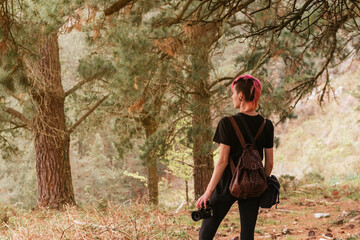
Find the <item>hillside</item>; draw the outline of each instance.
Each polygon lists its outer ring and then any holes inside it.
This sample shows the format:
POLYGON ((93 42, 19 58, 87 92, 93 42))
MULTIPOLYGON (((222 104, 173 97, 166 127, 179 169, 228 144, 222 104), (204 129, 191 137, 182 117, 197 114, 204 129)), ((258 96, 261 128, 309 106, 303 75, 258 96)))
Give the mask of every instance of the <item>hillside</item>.
POLYGON ((301 102, 294 112, 297 118, 289 120, 283 124, 279 124, 275 129, 275 133, 279 140, 279 146, 275 151, 275 158, 274 173, 278 175, 286 174, 293 175, 300 178, 306 174, 319 174, 327 180, 333 182, 341 176, 354 177, 359 177, 360 171, 360 141, 359 137, 360 129, 360 121, 359 100, 354 96, 358 89, 360 77, 360 70, 353 66, 347 73, 333 80, 333 84, 335 96, 332 93, 322 106, 319 106, 317 97, 315 93, 305 100, 301 102))

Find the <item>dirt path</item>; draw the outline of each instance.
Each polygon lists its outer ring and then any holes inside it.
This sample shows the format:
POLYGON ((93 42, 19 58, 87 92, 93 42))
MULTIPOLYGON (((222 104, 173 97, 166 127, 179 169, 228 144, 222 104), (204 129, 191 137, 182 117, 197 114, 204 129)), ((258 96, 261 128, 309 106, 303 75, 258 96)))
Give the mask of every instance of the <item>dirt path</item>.
MULTIPOLYGON (((298 198, 293 200, 289 199, 283 199, 277 209, 273 208, 269 210, 261 208, 255 233, 255 239, 347 239, 360 239, 360 202, 348 199, 344 200, 324 198, 309 199, 303 198, 298 198), (315 218, 315 213, 325 213, 329 216, 319 218, 315 218)), ((236 204, 235 203, 229 214, 220 227, 216 239, 227 240, 231 239, 239 235, 239 228, 238 216, 236 204)))

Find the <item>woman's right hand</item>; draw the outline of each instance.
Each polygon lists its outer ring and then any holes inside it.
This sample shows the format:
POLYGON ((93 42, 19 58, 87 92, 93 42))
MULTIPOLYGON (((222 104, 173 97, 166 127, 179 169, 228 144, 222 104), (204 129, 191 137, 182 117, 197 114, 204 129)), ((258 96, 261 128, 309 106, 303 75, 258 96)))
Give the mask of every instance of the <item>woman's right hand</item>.
POLYGON ((198 209, 201 208, 207 208, 207 205, 206 204, 210 197, 211 197, 211 193, 207 191, 196 201, 195 205, 198 209))

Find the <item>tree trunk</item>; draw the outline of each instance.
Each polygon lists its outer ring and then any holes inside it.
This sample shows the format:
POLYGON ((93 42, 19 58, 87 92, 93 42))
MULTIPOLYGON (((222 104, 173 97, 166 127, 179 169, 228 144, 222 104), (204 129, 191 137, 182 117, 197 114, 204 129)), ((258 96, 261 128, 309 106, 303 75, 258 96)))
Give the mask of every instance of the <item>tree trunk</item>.
POLYGON ((190 203, 189 198, 189 194, 188 181, 185 181, 186 193, 186 203, 189 204, 190 203))
POLYGON ((191 104, 192 116, 193 155, 194 165, 194 187, 195 199, 201 196, 204 192, 211 178, 214 167, 212 145, 212 126, 210 106, 211 99, 209 81, 210 64, 209 57, 212 45, 218 38, 218 32, 219 26, 215 23, 201 23, 189 25, 185 28, 189 38, 189 47, 188 47, 192 69, 190 81, 194 92, 192 106, 191 104))
POLYGON ((212 142, 211 118, 210 113, 210 109, 209 102, 210 98, 205 96, 195 95, 193 99, 194 106, 193 109, 192 126, 193 124, 193 149, 194 171, 194 185, 195 199, 199 198, 205 191, 208 184, 211 178, 214 167, 213 159, 212 142))
POLYGON ((40 41, 40 60, 35 69, 30 69, 36 91, 31 92, 36 103, 37 113, 34 119, 33 126, 35 140, 36 162, 36 166, 38 186, 38 205, 43 207, 58 208, 65 204, 75 204, 74 192, 72 182, 69 154, 70 141, 70 137, 66 129, 64 108, 65 94, 61 82, 61 68, 59 58, 59 51, 57 35, 53 34, 47 36, 43 36, 40 41))
MULTIPOLYGON (((151 204, 158 205, 158 176, 157 161, 156 156, 154 150, 151 151, 151 152, 147 154, 146 159, 147 174, 148 184, 149 200, 151 204)), ((144 128, 145 128, 146 138, 148 139, 156 132, 158 125, 158 123, 151 116, 147 116, 147 117, 142 119, 142 123, 144 128)))

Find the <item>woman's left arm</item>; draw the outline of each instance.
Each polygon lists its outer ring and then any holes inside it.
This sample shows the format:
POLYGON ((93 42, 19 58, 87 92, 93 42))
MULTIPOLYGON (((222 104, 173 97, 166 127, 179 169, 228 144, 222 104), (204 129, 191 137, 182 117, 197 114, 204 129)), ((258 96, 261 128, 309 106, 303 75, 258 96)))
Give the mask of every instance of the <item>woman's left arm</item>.
POLYGON ((197 208, 200 208, 204 205, 206 209, 206 202, 207 202, 219 181, 228 163, 228 160, 230 152, 230 146, 221 143, 220 146, 220 152, 219 159, 216 165, 214 170, 210 181, 204 194, 197 200, 195 204, 197 208))

